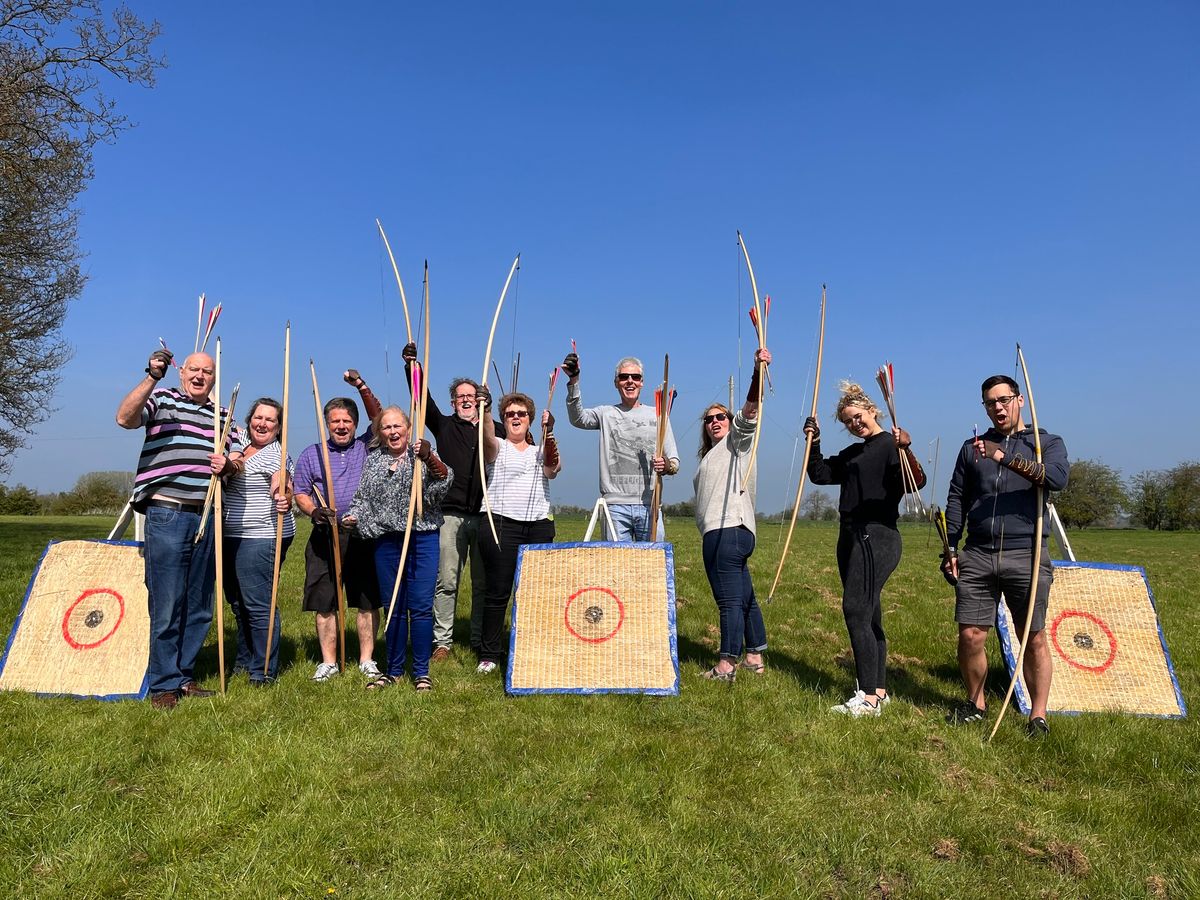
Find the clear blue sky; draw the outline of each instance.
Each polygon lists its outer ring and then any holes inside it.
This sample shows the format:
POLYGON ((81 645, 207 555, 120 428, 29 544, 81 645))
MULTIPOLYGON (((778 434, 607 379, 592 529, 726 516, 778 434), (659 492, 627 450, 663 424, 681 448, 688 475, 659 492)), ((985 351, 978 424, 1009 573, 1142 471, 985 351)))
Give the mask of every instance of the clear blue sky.
MULTIPOLYGON (((64 371, 55 413, 15 461, 8 483, 65 490, 86 470, 133 468, 141 436, 118 429, 112 415, 162 335, 178 351, 192 347, 197 293, 223 301, 224 385, 242 382, 242 398, 281 393, 283 323, 293 322, 292 447, 316 439, 306 360, 315 358, 324 399, 341 392, 340 370, 357 366, 385 399, 405 400, 398 354, 405 340, 399 300, 373 223, 378 215, 388 229, 411 300, 419 298, 422 260, 431 262, 434 385, 442 392, 453 375, 479 376, 493 307, 514 253, 523 253, 521 276, 507 303, 494 354, 506 379, 514 344, 522 354, 521 386, 543 403, 548 373, 577 339, 585 403, 612 402, 611 366, 626 353, 642 357, 653 382, 668 351, 679 395, 673 423, 685 465, 666 490, 667 502, 690 498, 700 411, 748 373, 750 291, 734 238, 745 233, 761 290, 774 296, 768 339, 776 357, 762 440, 759 510, 784 508, 796 433, 809 404, 821 282, 830 286, 821 405, 828 451, 847 441, 830 421, 838 378, 869 379, 886 358, 896 365, 898 414, 926 458, 940 436, 939 496, 957 444, 985 420, 977 387, 988 374, 1015 372, 1015 342, 1024 345, 1042 427, 1063 435, 1073 458, 1101 459, 1128 475, 1200 456, 1200 431, 1191 401, 1200 292, 1200 7, 1191 2, 961 4, 670 3, 356 4, 211 3, 134 5, 161 20, 168 67, 155 90, 112 90, 138 127, 98 153, 80 231, 91 279, 65 330, 77 353, 64 371)), ((566 425, 562 384, 555 400, 566 470, 555 486, 555 501, 590 505, 596 494, 596 436, 566 425)))

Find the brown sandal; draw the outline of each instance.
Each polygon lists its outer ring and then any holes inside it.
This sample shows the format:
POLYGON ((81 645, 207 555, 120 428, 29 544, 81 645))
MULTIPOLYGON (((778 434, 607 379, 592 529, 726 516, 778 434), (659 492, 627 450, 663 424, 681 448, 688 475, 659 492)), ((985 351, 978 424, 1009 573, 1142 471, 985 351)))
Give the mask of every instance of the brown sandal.
POLYGON ((399 680, 398 678, 387 674, 382 674, 367 683, 365 687, 367 691, 374 691, 381 690, 396 684, 399 680))

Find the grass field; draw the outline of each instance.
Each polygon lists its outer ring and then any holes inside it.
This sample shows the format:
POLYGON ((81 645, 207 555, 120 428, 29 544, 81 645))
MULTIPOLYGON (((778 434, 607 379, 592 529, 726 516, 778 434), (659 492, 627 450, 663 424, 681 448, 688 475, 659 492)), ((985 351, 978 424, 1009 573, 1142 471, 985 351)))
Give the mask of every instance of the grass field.
MULTIPOLYGON (((234 678, 224 699, 186 701, 171 714, 137 702, 113 703, 0 694, 0 885, 24 896, 433 896, 1200 897, 1200 731, 1195 722, 1108 715, 1052 718, 1049 738, 1031 743, 1012 713, 990 745, 979 729, 948 729, 943 707, 959 697, 951 592, 936 571, 936 550, 922 527, 905 528, 905 559, 883 595, 896 700, 879 720, 850 721, 826 712, 852 688, 833 552, 834 525, 800 524, 780 598, 765 610, 770 644, 766 677, 743 676, 731 687, 697 678, 716 650, 716 615, 691 522, 669 523, 676 550, 682 690, 678 698, 546 696, 509 699, 499 677, 477 678, 467 652, 434 670, 436 692, 418 696, 409 685, 369 695, 356 671, 323 685, 310 682, 315 645, 310 617, 299 612, 303 532, 285 569, 283 677, 265 692, 234 678)), ((1193 586, 1200 534, 1072 533, 1078 558, 1145 565, 1186 699, 1194 706, 1200 687, 1200 619, 1193 586)), ((104 536, 108 520, 0 519, 0 628, 10 628, 37 557, 48 539, 104 536)), ((762 526, 755 579, 764 594, 780 551, 777 527, 762 526)), ((1002 692, 1007 682, 993 643, 991 692, 1002 692)), ((584 522, 560 521, 559 539, 579 539, 584 522)), ((201 660, 215 687, 215 646, 201 660)))

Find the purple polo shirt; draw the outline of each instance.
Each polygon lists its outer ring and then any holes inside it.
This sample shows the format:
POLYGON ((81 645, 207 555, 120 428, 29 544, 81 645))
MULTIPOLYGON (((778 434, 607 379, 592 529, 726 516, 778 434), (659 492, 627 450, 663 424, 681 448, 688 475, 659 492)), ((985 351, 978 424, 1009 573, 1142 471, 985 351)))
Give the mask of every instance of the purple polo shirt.
MULTIPOLYGON (((348 510, 361 479, 370 434, 369 430, 354 439, 350 444, 344 447, 337 447, 331 440, 327 440, 332 475, 334 499, 333 506, 343 512, 348 510)), ((327 504, 331 501, 323 469, 319 443, 306 448, 298 458, 294 473, 294 493, 310 495, 315 503, 314 485, 319 489, 327 504)))

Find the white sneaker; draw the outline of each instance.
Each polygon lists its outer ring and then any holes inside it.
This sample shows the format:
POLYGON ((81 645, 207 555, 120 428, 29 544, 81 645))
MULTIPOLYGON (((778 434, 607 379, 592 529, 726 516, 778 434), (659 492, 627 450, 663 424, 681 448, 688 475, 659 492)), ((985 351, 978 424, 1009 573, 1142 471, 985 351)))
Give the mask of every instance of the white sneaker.
POLYGON ((316 682, 325 682, 338 675, 338 667, 334 664, 320 663, 311 679, 316 682))
POLYGON ((477 665, 476 674, 481 675, 487 675, 492 673, 497 670, 497 665, 494 661, 484 660, 477 665))
POLYGON ((360 671, 365 676, 372 679, 380 676, 381 672, 375 661, 372 659, 359 664, 360 671))
POLYGON ((830 707, 830 711, 836 713, 853 717, 878 717, 880 713, 880 706, 868 704, 862 691, 856 691, 854 695, 843 703, 830 707))

